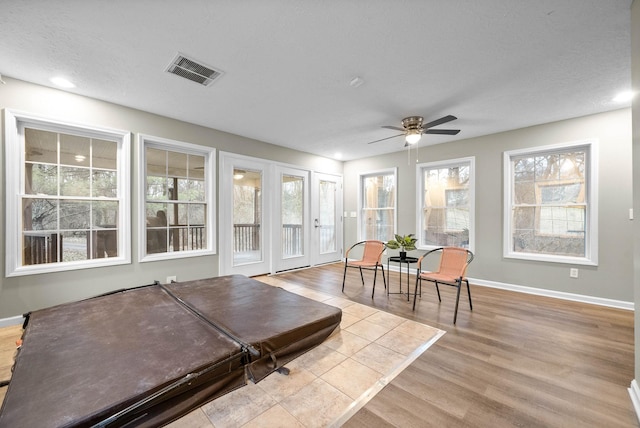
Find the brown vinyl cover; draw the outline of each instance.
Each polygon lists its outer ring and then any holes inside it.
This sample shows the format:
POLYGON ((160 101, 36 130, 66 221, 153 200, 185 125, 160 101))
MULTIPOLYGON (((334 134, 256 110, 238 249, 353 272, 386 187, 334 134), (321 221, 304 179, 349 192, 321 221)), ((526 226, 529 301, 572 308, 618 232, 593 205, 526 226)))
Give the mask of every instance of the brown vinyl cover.
POLYGON ((175 283, 166 286, 171 292, 191 306, 198 309, 206 318, 215 320, 216 324, 250 344, 261 353, 259 358, 252 357, 251 363, 247 365, 249 376, 255 383, 273 371, 325 340, 340 323, 342 314, 340 309, 289 292, 283 289, 263 284, 256 286, 255 280, 239 275, 232 275, 218 278, 175 283))
POLYGON ((341 310, 241 276, 230 276, 189 282, 142 287, 32 312, 23 335, 23 344, 16 358, 12 377, 0 413, 0 427, 125 426, 159 426, 172 421, 207 402, 246 384, 245 369, 255 382, 297 356, 322 342, 340 324, 341 310), (257 356, 245 350, 246 341, 260 351, 257 356), (173 297, 178 298, 193 308, 187 308, 173 297))

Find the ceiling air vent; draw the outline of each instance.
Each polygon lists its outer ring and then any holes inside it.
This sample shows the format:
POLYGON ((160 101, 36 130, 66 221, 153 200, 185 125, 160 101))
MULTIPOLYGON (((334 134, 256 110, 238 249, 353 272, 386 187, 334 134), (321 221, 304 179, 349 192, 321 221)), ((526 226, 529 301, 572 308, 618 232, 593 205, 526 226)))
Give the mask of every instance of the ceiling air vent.
POLYGON ((223 73, 210 67, 201 64, 180 54, 179 53, 166 70, 168 72, 205 86, 208 86, 212 84, 214 80, 221 76, 223 73))

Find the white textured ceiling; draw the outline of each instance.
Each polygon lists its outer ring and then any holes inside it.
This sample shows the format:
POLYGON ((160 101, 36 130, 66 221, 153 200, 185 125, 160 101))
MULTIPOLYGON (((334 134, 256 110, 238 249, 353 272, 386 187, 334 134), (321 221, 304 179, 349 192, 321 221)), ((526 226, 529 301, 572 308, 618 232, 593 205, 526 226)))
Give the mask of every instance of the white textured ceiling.
POLYGON ((1 0, 0 5, 0 74, 52 87, 49 78, 62 74, 77 84, 72 92, 283 146, 329 157, 340 151, 345 160, 403 150, 404 141, 400 137, 373 144, 366 143, 395 134, 381 125, 399 125, 403 116, 420 115, 429 121, 451 113, 459 119, 439 127, 462 129, 457 136, 428 135, 420 145, 441 143, 621 108, 611 98, 620 91, 630 90, 630 0, 337 0, 333 1, 303 0, 73 0, 1 0), (178 52, 223 71, 224 75, 207 88, 164 72, 178 52), (356 75, 365 82, 354 89, 349 83, 356 75))

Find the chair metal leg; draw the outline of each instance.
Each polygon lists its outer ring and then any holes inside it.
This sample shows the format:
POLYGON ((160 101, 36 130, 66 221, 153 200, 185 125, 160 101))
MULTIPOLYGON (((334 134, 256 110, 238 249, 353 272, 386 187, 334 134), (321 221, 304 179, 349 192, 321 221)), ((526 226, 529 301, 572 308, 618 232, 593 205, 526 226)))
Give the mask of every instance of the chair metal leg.
POLYGON ((473 310, 472 305, 472 301, 470 291, 469 282, 466 278, 465 280, 467 285, 468 296, 469 298, 470 310, 473 310))
POLYGON ((436 281, 434 281, 437 292, 438 297, 439 301, 440 303, 441 301, 441 296, 439 290, 438 282, 436 281))
POLYGON ((374 298, 375 288, 377 276, 377 265, 374 269, 374 278, 372 292, 372 299, 374 298))
POLYGON ((386 290, 387 288, 387 284, 384 270, 384 266, 382 264, 378 265, 381 267, 382 271, 383 280, 385 288, 386 290))
POLYGON ((363 287, 364 285, 364 280, 363 276, 362 269, 360 266, 359 268, 361 279, 363 287))
POLYGON ((346 280, 347 265, 347 261, 345 261, 345 264, 343 277, 342 292, 344 293, 345 282, 346 280))
POLYGON ((454 317, 453 324, 455 325, 457 319, 457 315, 459 303, 460 291, 462 283, 462 280, 457 280, 456 283, 457 290, 456 305, 455 303, 454 317))
POLYGON ((413 311, 415 311, 416 302, 417 296, 417 290, 419 285, 418 285, 420 282, 420 289, 421 287, 421 278, 418 276, 417 275, 414 291, 414 298, 413 307, 413 311))

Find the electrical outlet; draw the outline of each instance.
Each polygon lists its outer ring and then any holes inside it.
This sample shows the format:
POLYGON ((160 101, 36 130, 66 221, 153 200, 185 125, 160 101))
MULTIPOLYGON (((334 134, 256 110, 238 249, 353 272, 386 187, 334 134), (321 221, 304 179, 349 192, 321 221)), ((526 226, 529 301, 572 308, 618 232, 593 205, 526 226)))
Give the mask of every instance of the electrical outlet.
POLYGON ((177 282, 177 277, 175 276, 167 276, 166 281, 167 284, 174 282, 177 282))
POLYGON ((578 278, 578 269, 576 268, 570 268, 570 277, 573 278, 578 278))

